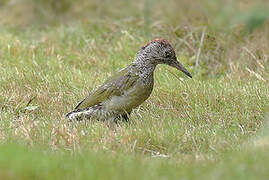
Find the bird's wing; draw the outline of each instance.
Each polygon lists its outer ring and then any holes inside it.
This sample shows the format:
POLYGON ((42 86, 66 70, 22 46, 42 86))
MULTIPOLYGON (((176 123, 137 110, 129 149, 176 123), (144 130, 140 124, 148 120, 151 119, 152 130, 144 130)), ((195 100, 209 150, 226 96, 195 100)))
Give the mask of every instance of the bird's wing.
POLYGON ((135 74, 133 70, 136 67, 132 66, 130 66, 118 72, 113 76, 108 79, 105 83, 94 91, 87 97, 78 104, 75 108, 76 109, 84 109, 92 106, 97 105, 104 101, 111 98, 113 96, 119 96, 123 94, 125 90, 127 90, 132 87, 133 87, 136 81, 138 80, 139 76, 135 74))

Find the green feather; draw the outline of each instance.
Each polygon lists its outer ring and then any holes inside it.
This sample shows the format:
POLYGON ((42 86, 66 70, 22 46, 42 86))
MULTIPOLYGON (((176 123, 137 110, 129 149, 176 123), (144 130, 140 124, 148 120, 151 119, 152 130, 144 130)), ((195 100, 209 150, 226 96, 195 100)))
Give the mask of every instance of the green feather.
POLYGON ((125 91, 134 86, 136 82, 139 78, 140 77, 133 72, 135 72, 139 70, 133 65, 132 65, 118 72, 113 76, 108 79, 105 83, 94 91, 87 97, 78 104, 75 108, 76 109, 83 109, 97 105, 102 102, 107 100, 114 96, 118 96, 122 95, 125 91))

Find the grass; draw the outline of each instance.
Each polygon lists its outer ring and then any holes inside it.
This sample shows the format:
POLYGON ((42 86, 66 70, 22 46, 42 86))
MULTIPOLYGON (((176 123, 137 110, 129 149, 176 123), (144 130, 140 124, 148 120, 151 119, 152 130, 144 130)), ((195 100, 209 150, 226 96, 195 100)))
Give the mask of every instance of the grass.
MULTIPOLYGON (((9 17, 14 24, 8 24, 5 20, 1 21, 0 38, 0 125, 0 179, 7 179, 181 179, 266 179, 268 175, 268 135, 267 131, 269 88, 268 54, 269 50, 267 14, 257 10, 259 3, 255 4, 256 9, 252 10, 253 3, 248 5, 232 2, 221 9, 222 1, 218 5, 210 1, 203 1, 199 3, 170 0, 171 5, 157 0, 153 7, 151 1, 140 1, 136 4, 128 1, 117 1, 110 9, 107 1, 101 2, 99 11, 94 8, 97 1, 81 1, 85 6, 80 6, 66 0, 63 6, 49 8, 49 4, 44 5, 51 14, 39 14, 28 9, 42 8, 43 1, 26 6, 18 6, 6 3, 0 17, 4 17, 10 8, 14 10, 9 17), (67 122, 62 116, 69 111, 92 90, 112 74, 130 63, 141 46, 156 37, 166 38, 174 45, 178 58, 194 76, 190 79, 174 69, 161 65, 156 69, 154 90, 150 98, 133 112, 130 123, 111 128, 100 122, 92 123, 67 122), (207 27, 198 67, 194 66, 204 27, 207 27), (24 13, 20 20, 14 15, 18 7, 24 13), (182 12, 176 13, 181 6, 186 7, 182 12), (165 7, 163 12, 156 11, 161 7, 165 7), (118 8, 124 9, 121 13, 114 10, 118 8), (131 14, 131 18, 126 18, 126 14, 131 14), (140 14, 133 10, 137 7, 140 14), (233 13, 238 15, 230 19, 233 13), (40 22, 50 24, 46 26, 40 22)), ((262 10, 268 5, 264 2, 262 10)))
POLYGON ((59 155, 43 153, 39 151, 26 149, 15 145, 1 146, 1 153, 0 158, 1 166, 1 179, 57 179, 61 178, 68 179, 179 179, 214 179, 218 178, 223 179, 267 179, 268 175, 268 167, 265 162, 268 161, 268 146, 263 149, 255 149, 251 148, 243 152, 232 152, 225 154, 221 161, 213 162, 182 160, 155 158, 138 157, 133 155, 119 154, 111 154, 107 152, 89 152, 77 155, 71 157, 66 153, 59 155))

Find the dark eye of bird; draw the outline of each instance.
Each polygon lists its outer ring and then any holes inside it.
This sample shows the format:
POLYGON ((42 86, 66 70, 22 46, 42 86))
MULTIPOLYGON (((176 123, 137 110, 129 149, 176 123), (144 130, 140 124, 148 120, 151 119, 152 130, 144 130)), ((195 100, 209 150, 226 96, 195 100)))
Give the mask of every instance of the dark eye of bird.
POLYGON ((165 52, 165 57, 168 58, 172 57, 172 53, 168 51, 165 52))

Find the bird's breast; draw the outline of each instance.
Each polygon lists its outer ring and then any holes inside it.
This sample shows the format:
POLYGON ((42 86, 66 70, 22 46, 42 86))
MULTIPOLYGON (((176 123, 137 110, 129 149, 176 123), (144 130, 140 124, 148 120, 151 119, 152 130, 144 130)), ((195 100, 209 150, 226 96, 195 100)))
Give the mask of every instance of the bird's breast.
POLYGON ((132 109, 135 108, 145 101, 150 95, 152 91, 153 87, 153 79, 148 83, 145 84, 142 79, 139 79, 135 84, 134 86, 124 91, 122 95, 118 96, 114 96, 110 99, 105 102, 105 105, 106 109, 113 111, 124 112, 122 113, 131 112, 132 109))

